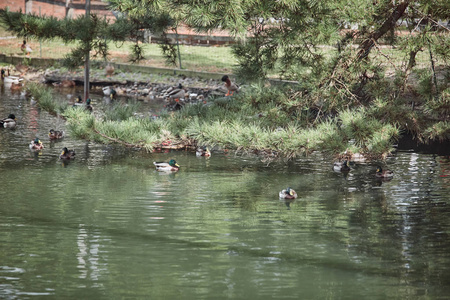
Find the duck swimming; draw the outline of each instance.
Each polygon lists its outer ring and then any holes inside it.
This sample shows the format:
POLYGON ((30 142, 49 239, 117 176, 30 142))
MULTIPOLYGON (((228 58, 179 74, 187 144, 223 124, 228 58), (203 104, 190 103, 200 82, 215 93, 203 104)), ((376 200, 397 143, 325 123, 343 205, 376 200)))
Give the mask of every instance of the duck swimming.
POLYGON ((379 166, 378 165, 375 176, 378 178, 392 178, 394 176, 394 172, 390 170, 384 170, 379 166))
POLYGON ((333 169, 336 172, 349 172, 351 170, 349 164, 348 160, 344 160, 343 162, 334 162, 333 169))
POLYGON ((51 128, 48 134, 48 135, 50 139, 50 140, 54 140, 63 138, 65 134, 65 132, 63 131, 59 131, 52 129, 51 128))
POLYGON ((169 163, 163 162, 153 162, 153 163, 155 166, 157 171, 173 172, 178 171, 180 167, 176 162, 174 159, 173 159, 168 162, 169 163))
POLYGON ((66 147, 64 147, 62 152, 59 157, 60 159, 67 160, 74 159, 75 157, 75 152, 74 150, 70 150, 66 147))
POLYGON ((39 151, 37 150, 41 150, 45 147, 44 146, 40 140, 38 139, 40 138, 35 138, 35 140, 31 141, 29 145, 30 150, 39 151))
POLYGON ((288 187, 287 189, 283 189, 283 190, 279 192, 279 198, 282 199, 296 199, 297 197, 297 193, 292 188, 288 187))
POLYGON ((196 152, 196 156, 198 157, 202 156, 209 157, 211 156, 211 153, 208 147, 201 147, 197 148, 196 152))
POLYGON ((14 128, 16 125, 16 119, 14 114, 9 114, 9 116, 7 118, 0 120, 0 128, 14 128))

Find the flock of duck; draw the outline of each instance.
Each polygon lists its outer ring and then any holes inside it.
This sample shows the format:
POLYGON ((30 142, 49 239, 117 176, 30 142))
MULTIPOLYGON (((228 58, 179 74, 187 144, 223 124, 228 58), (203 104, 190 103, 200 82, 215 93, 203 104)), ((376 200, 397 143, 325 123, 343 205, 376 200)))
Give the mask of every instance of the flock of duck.
MULTIPOLYGON (((166 172, 176 172, 180 169, 180 165, 173 159, 168 162, 153 162, 154 165, 157 171, 166 172)), ((169 100, 174 100, 179 103, 179 99, 185 97, 185 90, 180 84, 178 88, 171 91, 166 95, 169 100)), ((240 89, 235 83, 232 83, 226 74, 222 79, 228 92, 225 96, 231 96, 240 89)), ((297 198, 298 196, 295 190, 289 187, 279 192, 279 199, 292 200, 297 198)), ((348 159, 341 162, 334 162, 333 170, 337 172, 347 173, 351 170, 348 159)), ((14 114, 10 114, 7 118, 0 120, 0 128, 14 128, 16 125, 16 119, 14 114)), ((389 179, 393 178, 393 172, 389 170, 384 170, 380 167, 378 167, 375 174, 376 178, 389 179)), ((64 147, 59 157, 60 159, 69 160, 75 158, 75 151, 64 147)), ((40 140, 37 138, 29 143, 29 148, 33 151, 40 151, 45 147, 40 140)), ((56 140, 64 138, 64 131, 59 131, 51 129, 48 134, 50 140, 56 140)), ((203 146, 196 149, 196 156, 210 157, 211 153, 208 147, 203 146)), ((114 98, 116 94, 115 90, 109 87, 105 87, 103 91, 105 95, 114 98)), ((19 78, 10 78, 3 76, 5 75, 2 71, 2 79, 19 83, 19 78)))
MULTIPOLYGON (((166 172, 176 172, 180 169, 180 165, 173 159, 168 162, 153 162, 154 165, 157 171, 166 172)), ((335 162, 332 169, 336 172, 348 173, 351 169, 349 160, 345 160, 341 162, 335 162)), ((297 198, 298 196, 295 190, 289 187, 279 192, 279 199, 292 200, 297 198)), ((14 128, 16 125, 16 118, 14 114, 10 114, 6 119, 0 119, 0 128, 14 128)), ((390 180, 394 174, 391 170, 384 170, 379 166, 376 171, 375 177, 390 180)), ((59 157, 61 159, 66 160, 75 159, 75 151, 64 147, 59 157)), ((49 140, 57 140, 62 139, 65 135, 64 131, 61 131, 50 129, 48 134, 49 140)), ((33 151, 40 151, 45 147, 38 137, 30 142, 29 147, 33 151)), ((207 146, 203 146, 196 149, 196 156, 201 157, 211 157, 211 152, 207 146)))
MULTIPOLYGON (((0 128, 7 128, 12 129, 16 127, 16 118, 14 114, 10 114, 7 118, 0 119, 0 128)), ((40 139, 37 137, 29 143, 29 149, 32 151, 39 151, 44 149, 44 145, 40 139)), ((59 157, 61 159, 65 160, 69 160, 75 158, 75 150, 70 150, 66 147, 64 147, 59 157)), ((62 139, 65 135, 64 131, 60 131, 52 129, 50 129, 48 134, 49 140, 58 140, 62 139)))

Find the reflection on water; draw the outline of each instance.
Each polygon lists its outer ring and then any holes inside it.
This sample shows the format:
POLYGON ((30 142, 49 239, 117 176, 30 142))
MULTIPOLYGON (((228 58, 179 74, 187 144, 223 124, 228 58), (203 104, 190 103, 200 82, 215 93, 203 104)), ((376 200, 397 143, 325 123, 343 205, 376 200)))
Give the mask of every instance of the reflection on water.
POLYGON ((242 157, 229 153, 213 153, 211 158, 196 157, 194 152, 147 153, 73 139, 70 134, 61 141, 51 142, 45 138, 49 128, 66 129, 63 122, 40 110, 26 99, 3 90, 0 100, 0 115, 15 113, 19 121, 16 130, 0 130, 0 298, 27 299, 36 296, 94 299, 129 298, 207 299, 216 298, 290 298, 294 299, 355 298, 444 298, 449 295, 450 233, 450 157, 400 151, 385 164, 396 173, 392 180, 384 181, 375 178, 376 164, 357 165, 347 174, 333 172, 331 161, 315 155, 288 163, 277 162, 267 166, 254 157, 242 157), (152 161, 167 161, 173 157, 182 167, 178 173, 166 174, 155 171, 152 161), (299 197, 291 203, 278 200, 278 192, 288 186, 296 190, 299 197), (65 165, 58 158, 63 146, 77 151, 77 158, 65 165), (44 142, 45 150, 32 154, 27 145, 36 135, 44 142))

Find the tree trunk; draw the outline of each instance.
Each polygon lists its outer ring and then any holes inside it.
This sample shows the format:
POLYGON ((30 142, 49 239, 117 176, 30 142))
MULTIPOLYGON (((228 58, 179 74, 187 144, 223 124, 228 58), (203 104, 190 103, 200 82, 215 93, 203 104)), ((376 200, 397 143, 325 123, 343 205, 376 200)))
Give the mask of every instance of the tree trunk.
POLYGON ((395 8, 393 12, 386 21, 382 24, 380 28, 375 31, 366 39, 360 44, 360 49, 358 53, 358 60, 361 60, 367 57, 369 54, 376 41, 384 35, 395 27, 396 23, 403 15, 411 0, 407 0, 398 4, 395 8))

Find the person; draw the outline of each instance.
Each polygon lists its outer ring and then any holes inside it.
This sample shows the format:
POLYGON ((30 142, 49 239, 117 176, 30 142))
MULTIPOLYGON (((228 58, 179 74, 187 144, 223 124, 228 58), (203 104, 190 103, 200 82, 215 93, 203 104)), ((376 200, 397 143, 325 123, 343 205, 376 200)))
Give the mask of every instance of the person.
POLYGON ((33 51, 30 46, 26 44, 26 40, 23 40, 23 44, 21 46, 21 50, 25 55, 29 56, 32 51, 33 51))

